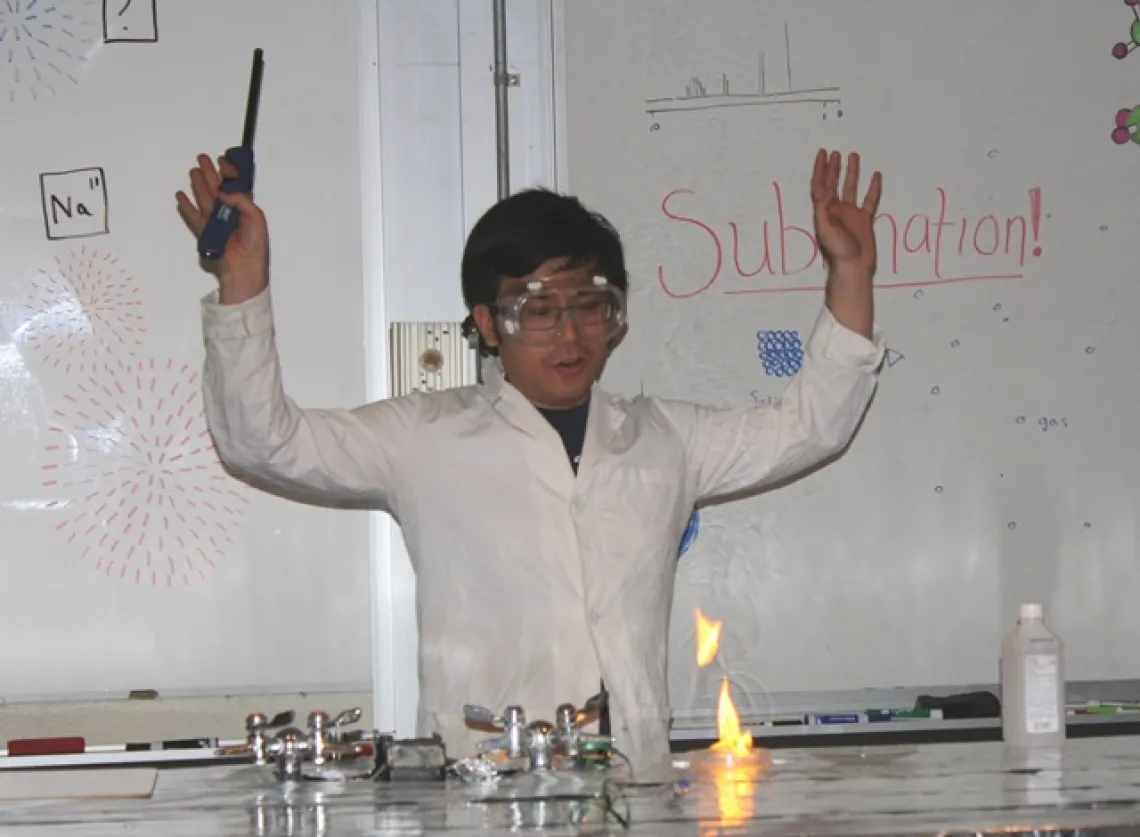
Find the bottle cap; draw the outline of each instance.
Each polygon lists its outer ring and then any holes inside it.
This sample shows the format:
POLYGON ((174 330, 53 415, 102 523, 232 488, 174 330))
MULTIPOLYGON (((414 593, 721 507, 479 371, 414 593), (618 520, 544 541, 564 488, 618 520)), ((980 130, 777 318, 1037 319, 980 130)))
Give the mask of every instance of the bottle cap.
POLYGON ((1024 619, 1043 619, 1043 605, 1039 603, 1026 603, 1019 606, 1019 618, 1024 619))

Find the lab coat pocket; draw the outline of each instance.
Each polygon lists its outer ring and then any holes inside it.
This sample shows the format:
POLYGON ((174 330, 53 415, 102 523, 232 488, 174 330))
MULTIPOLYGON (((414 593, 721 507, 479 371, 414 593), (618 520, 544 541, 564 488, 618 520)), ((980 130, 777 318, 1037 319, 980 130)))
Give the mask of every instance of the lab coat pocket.
POLYGON ((615 469, 606 480, 607 507, 610 512, 625 513, 627 519, 635 516, 639 519, 658 517, 674 504, 681 487, 679 475, 663 468, 625 467, 615 469))
POLYGON ((676 551, 673 534, 682 487, 680 477, 667 470, 656 468, 626 468, 616 469, 603 481, 604 501, 598 504, 596 520, 604 543, 607 561, 630 572, 643 567, 676 551))

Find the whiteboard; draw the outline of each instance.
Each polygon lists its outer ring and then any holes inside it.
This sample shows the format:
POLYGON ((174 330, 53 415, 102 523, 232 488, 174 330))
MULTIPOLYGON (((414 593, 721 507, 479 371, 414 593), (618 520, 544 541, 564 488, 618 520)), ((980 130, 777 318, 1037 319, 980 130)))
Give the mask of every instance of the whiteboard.
POLYGON ((257 139, 257 197, 270 218, 277 334, 287 391, 303 406, 352 407, 366 400, 360 209, 362 195, 379 185, 361 182, 358 77, 359 3, 331 3, 319 14, 301 0, 199 0, 189 3, 12 0, 0 10, 0 106, 5 152, 0 161, 0 574, 5 596, 0 611, 0 699, 127 693, 131 689, 158 689, 163 695, 368 688, 370 673, 369 527, 365 512, 312 508, 252 490, 221 471, 202 416, 200 300, 215 284, 198 266, 194 242, 176 214, 174 197, 200 150, 217 155, 240 141, 253 49, 264 48, 265 68, 257 139))
POLYGON ((896 0, 699 3, 682 0, 577 0, 562 4, 562 141, 568 189, 613 220, 624 235, 631 274, 631 333, 606 370, 606 388, 724 404, 770 403, 795 371, 822 298, 824 274, 811 232, 808 178, 816 147, 857 150, 886 177, 878 233, 877 318, 889 345, 878 394, 849 452, 838 461, 785 487, 743 501, 704 508, 679 568, 669 644, 671 703, 679 713, 713 706, 721 670, 732 672, 736 703, 757 713, 780 703, 779 695, 996 683, 1000 641, 1022 601, 1044 601, 1048 620, 1066 643, 1069 678, 1098 682, 1139 676, 1140 586, 1137 533, 1140 391, 1133 374, 1140 347, 1135 239, 1140 225, 1140 118, 1137 8, 1126 4, 1025 0, 918 3, 896 0), (722 622, 721 667, 697 670, 693 634, 695 608, 722 622))

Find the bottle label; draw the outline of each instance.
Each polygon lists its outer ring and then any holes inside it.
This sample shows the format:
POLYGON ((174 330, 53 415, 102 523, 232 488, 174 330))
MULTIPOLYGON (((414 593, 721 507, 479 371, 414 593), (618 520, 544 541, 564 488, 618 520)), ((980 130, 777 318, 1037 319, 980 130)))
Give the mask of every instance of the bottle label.
POLYGON ((1057 692, 1059 672, 1058 658, 1056 654, 1030 654, 1025 657, 1025 706, 1026 732, 1032 734, 1056 733, 1060 728, 1061 719, 1060 714, 1061 709, 1057 704, 1057 692))

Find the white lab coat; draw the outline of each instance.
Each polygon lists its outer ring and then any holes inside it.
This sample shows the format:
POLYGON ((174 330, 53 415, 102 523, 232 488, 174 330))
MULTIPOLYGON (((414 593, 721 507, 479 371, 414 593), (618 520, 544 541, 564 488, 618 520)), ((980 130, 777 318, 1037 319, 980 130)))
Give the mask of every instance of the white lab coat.
POLYGON ((606 681, 616 746, 631 759, 638 779, 662 778, 669 766, 666 641, 679 543, 694 503, 714 496, 759 487, 809 468, 846 447, 873 393, 884 348, 877 332, 872 342, 844 328, 824 309, 807 344, 801 372, 791 380, 778 405, 721 409, 650 397, 620 398, 594 387, 579 472, 575 477, 558 434, 517 390, 495 373, 484 385, 390 399, 351 410, 302 409, 283 393, 269 291, 238 306, 218 306, 214 294, 203 301, 206 412, 218 451, 227 466, 257 482, 300 498, 388 509, 400 523, 417 577, 420 698, 418 734, 441 733, 451 756, 471 755, 482 733, 465 728, 461 705, 475 702, 500 713, 509 704, 522 705, 530 717, 551 720, 558 703, 584 701, 606 681))

